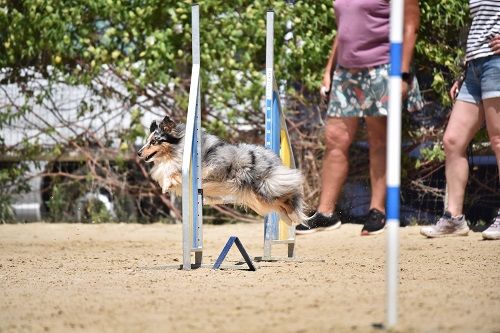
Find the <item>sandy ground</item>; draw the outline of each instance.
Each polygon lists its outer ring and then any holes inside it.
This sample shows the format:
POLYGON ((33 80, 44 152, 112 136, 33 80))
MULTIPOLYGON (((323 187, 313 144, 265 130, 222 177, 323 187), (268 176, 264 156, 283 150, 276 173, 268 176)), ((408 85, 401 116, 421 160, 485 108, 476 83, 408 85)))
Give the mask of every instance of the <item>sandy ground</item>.
MULTIPOLYGON (((97 332, 383 332, 377 326, 385 318, 385 236, 359 237, 360 225, 345 224, 338 230, 298 237, 297 262, 257 263, 259 269, 255 272, 230 269, 215 271, 205 268, 187 272, 167 268, 181 261, 181 225, 102 224, 98 225, 36 223, 24 225, 0 225, 0 332, 63 332, 74 331, 97 332)), ((479 232, 468 237, 431 240, 419 236, 417 227, 401 228, 401 271, 399 324, 394 332, 500 332, 500 241, 483 241, 479 232)), ((238 235, 252 256, 262 256, 263 226, 259 224, 205 226, 205 262, 213 263, 230 235, 238 235)), ((236 248, 228 254, 229 264, 238 262, 241 258, 236 248)), ((274 247, 275 255, 285 255, 284 245, 274 247)))

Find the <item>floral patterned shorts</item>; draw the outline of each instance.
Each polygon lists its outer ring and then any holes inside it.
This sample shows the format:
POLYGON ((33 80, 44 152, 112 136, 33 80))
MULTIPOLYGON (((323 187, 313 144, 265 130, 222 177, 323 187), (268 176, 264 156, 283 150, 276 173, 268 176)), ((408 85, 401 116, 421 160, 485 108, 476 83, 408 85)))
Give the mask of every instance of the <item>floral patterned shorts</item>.
MULTIPOLYGON (((335 71, 332 80, 332 88, 330 94, 327 115, 330 117, 348 117, 387 116, 388 111, 389 89, 389 64, 385 64, 355 71, 338 66, 335 71)), ((417 79, 414 77, 407 99, 403 103, 403 107, 410 112, 420 110, 423 106, 423 101, 421 97, 417 79)))

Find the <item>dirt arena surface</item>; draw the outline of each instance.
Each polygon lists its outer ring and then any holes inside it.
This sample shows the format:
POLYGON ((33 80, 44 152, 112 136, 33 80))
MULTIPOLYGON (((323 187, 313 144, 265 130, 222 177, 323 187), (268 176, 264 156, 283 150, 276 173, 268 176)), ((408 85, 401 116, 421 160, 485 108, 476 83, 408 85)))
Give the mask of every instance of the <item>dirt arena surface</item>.
MULTIPOLYGON (((15 225, 0 225, 0 332, 298 332, 384 332, 377 326, 385 319, 385 236, 360 237, 360 225, 345 224, 338 230, 298 237, 297 254, 301 260, 294 262, 258 262, 258 271, 236 270, 214 271, 204 268, 187 272, 167 268, 181 261, 181 225, 102 224, 98 225, 36 223, 15 225)), ((419 236, 419 227, 401 228, 401 273, 399 326, 392 332, 500 332, 500 241, 482 241, 480 233, 473 233, 467 237, 429 240, 419 236)), ((238 235, 252 256, 262 256, 263 228, 262 224, 235 224, 205 227, 205 262, 213 263, 230 235, 238 235)), ((235 264, 241 257, 236 248, 230 250, 228 264, 235 264)), ((274 254, 285 255, 285 246, 274 247, 274 254)))

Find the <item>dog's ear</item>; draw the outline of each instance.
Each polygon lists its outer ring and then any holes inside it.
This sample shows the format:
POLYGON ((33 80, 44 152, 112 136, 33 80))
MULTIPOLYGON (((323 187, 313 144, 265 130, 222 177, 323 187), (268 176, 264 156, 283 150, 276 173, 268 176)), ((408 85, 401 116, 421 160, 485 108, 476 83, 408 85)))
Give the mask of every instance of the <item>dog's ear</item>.
POLYGON ((150 126, 150 133, 154 132, 158 127, 158 125, 156 121, 153 121, 150 126))
POLYGON ((171 120, 168 116, 165 116, 161 123, 160 122, 160 127, 162 131, 162 132, 171 133, 174 128, 176 127, 176 123, 171 120))
POLYGON ((177 124, 171 120, 168 116, 165 116, 159 126, 161 131, 160 136, 161 134, 161 139, 163 142, 167 142, 171 144, 178 144, 180 141, 182 137, 182 133, 179 133, 177 127, 176 129, 177 124))

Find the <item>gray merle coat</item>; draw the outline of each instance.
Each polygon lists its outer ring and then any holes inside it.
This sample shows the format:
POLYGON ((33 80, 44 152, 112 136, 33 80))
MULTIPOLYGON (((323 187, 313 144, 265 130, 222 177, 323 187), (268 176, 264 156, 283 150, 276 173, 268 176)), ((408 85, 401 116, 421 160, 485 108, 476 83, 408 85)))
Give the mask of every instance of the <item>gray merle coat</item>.
MULTIPOLYGON (((272 151, 261 146, 248 144, 230 144, 213 135, 209 134, 202 130, 201 139, 202 173, 202 185, 205 204, 211 204, 234 203, 248 207, 263 216, 273 211, 277 212, 284 221, 290 224, 299 224, 305 219, 303 195, 303 177, 299 169, 291 169, 283 165, 279 157, 272 151)), ((159 125, 155 122, 151 123, 150 134, 146 143, 138 152, 139 157, 145 161, 154 163, 151 173, 152 178, 158 182, 164 193, 170 190, 182 195, 182 160, 185 128, 184 124, 176 124, 167 115, 159 125)))

